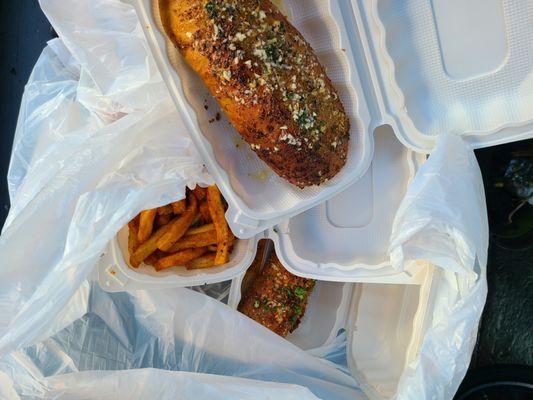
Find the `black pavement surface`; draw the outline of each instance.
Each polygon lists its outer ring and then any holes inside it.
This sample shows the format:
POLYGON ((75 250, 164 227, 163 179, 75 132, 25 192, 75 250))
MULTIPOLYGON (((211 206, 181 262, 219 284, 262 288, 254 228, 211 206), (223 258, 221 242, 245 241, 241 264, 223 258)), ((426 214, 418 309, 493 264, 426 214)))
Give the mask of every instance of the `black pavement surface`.
POLYGON ((9 163, 14 133, 21 99, 25 85, 36 61, 41 53, 47 42, 55 36, 51 26, 42 12, 36 0, 0 0, 0 127, 1 131, 0 136, 0 225, 2 225, 7 215, 9 207, 9 201, 6 183, 7 168, 9 163))
MULTIPOLYGON (((515 250, 507 250, 491 239, 488 270, 489 294, 482 320, 475 352, 472 359, 471 370, 502 364, 533 365, 533 323, 531 310, 533 310, 533 246, 515 250)), ((0 138, 0 226, 2 226, 8 211, 9 203, 6 181, 7 170, 20 102, 25 84, 38 57, 47 41, 54 37, 54 33, 35 0, 0 0, 0 119, 2 132, 0 138)), ((487 187, 491 188, 490 176, 493 170, 491 160, 507 148, 503 146, 478 152, 487 187)))

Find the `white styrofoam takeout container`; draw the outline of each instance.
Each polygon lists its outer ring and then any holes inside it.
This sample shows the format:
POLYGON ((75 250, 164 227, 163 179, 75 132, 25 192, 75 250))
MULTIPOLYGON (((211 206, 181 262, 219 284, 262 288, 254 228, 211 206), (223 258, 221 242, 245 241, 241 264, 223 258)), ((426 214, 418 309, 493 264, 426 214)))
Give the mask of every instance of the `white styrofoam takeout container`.
POLYGON ((250 239, 242 239, 237 241, 228 264, 217 268, 189 271, 182 267, 175 267, 159 272, 144 264, 138 269, 132 269, 128 264, 129 257, 127 243, 128 227, 124 228, 110 244, 99 264, 99 277, 101 286, 107 291, 194 286, 230 280, 244 273, 251 264, 256 254, 257 243, 262 239, 270 239, 274 242, 279 259, 289 271, 300 276, 321 280, 347 282, 409 283, 418 281, 419 266, 414 265, 405 271, 396 271, 390 264, 387 251, 394 216, 411 178, 425 158, 409 150, 398 141, 390 128, 382 127, 375 132, 376 154, 371 166, 363 178, 338 196, 300 215, 282 223, 250 239))
POLYGON ((228 203, 227 219, 236 237, 249 238, 271 227, 282 220, 310 208, 331 197, 362 177, 371 162, 373 150, 370 114, 357 94, 362 90, 355 69, 354 59, 347 48, 346 33, 339 32, 342 26, 336 24, 321 1, 307 2, 284 0, 285 7, 293 23, 309 40, 324 64, 328 69, 328 74, 337 88, 351 122, 351 139, 347 164, 336 177, 324 185, 300 189, 288 183, 271 171, 248 146, 229 123, 217 103, 209 94, 203 82, 184 62, 178 51, 163 33, 159 15, 157 0, 122 0, 135 5, 152 53, 198 149, 228 203), (213 120, 217 113, 222 116, 219 122, 213 120))
POLYGON ((284 0, 283 5, 289 18, 312 45, 339 91, 352 125, 350 152, 347 165, 337 177, 324 186, 300 190, 286 183, 268 170, 223 118, 221 123, 208 123, 219 109, 201 81, 184 63, 178 53, 160 31, 157 0, 123 0, 136 8, 152 53, 196 144, 229 204, 227 216, 232 230, 238 237, 249 238, 334 196, 362 177, 369 166, 373 153, 373 131, 378 125, 389 124, 403 144, 418 152, 427 153, 432 149, 436 136, 445 132, 461 135, 476 148, 533 137, 533 59, 531 45, 533 34, 529 16, 528 0, 505 2, 497 0, 408 0, 399 2, 388 0, 284 0), (207 97, 210 113, 206 113, 203 107, 207 97))
MULTIPOLYGON (((251 238, 239 244, 231 264, 220 269, 187 276, 178 268, 170 269, 165 276, 128 268, 116 244, 111 246, 99 268, 101 286, 110 291, 182 286, 233 279, 229 300, 229 306, 237 306, 242 276, 254 257, 258 239, 272 238, 281 261, 292 272, 298 275, 330 281, 361 282, 352 283, 318 282, 301 326, 288 339, 305 349, 330 343, 342 325, 346 329, 348 340, 347 356, 351 371, 370 398, 390 398, 394 393, 402 373, 416 355, 431 315, 433 266, 419 265, 405 272, 394 272, 388 263, 387 248, 392 219, 408 182, 422 158, 389 140, 382 128, 376 130, 375 156, 372 163, 375 127, 387 124, 405 147, 422 154, 430 152, 438 134, 445 133, 461 134, 475 149, 533 137, 533 33, 529 0, 502 1, 498 0, 285 0, 289 17, 318 51, 319 57, 328 65, 328 54, 345 49, 334 80, 349 101, 347 108, 355 128, 354 145, 362 158, 353 162, 339 179, 322 189, 306 191, 296 195, 271 175, 264 181, 245 177, 262 176, 263 166, 245 146, 234 149, 235 142, 241 144, 234 131, 218 128, 205 122, 213 116, 195 112, 203 98, 195 90, 201 87, 189 70, 175 58, 179 73, 175 72, 167 54, 167 43, 154 24, 150 0, 122 0, 136 6, 152 52, 193 137, 229 204, 228 219, 236 235, 251 238), (239 170, 239 162, 248 169, 239 170)), ((218 110, 212 101, 209 110, 218 110)))
MULTIPOLYGON (((416 282, 406 285, 400 284, 352 283, 318 281, 309 299, 306 311, 300 325, 294 332, 287 336, 287 340, 304 350, 313 350, 313 354, 325 354, 327 346, 331 346, 341 331, 345 331, 347 339, 347 359, 350 370, 370 399, 391 398, 396 391, 401 376, 405 369, 416 357, 432 314, 434 296, 432 284, 434 272, 434 267, 424 264, 416 282)), ((206 286, 193 287, 194 290, 207 293, 236 310, 241 298, 241 287, 244 277, 244 273, 231 280, 206 286)), ((271 244, 267 245, 263 257, 263 264, 272 248, 271 244)))

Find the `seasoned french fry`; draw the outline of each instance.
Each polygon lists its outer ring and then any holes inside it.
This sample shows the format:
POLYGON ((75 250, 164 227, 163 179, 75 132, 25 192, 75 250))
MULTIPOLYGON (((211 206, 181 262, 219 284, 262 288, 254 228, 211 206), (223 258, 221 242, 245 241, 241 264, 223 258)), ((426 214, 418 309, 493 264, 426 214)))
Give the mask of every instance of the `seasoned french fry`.
POLYGON ((140 217, 138 237, 138 241, 141 243, 145 242, 151 235, 153 231, 154 223, 155 218, 157 213, 157 209, 152 209, 148 210, 140 212, 140 217))
POLYGON ((214 185, 208 188, 202 188, 198 186, 192 190, 187 189, 186 198, 168 205, 142 211, 138 216, 128 223, 129 229, 128 246, 131 267, 137 268, 143 263, 153 265, 157 271, 175 266, 180 266, 184 265, 189 269, 209 268, 227 263, 235 239, 225 219, 226 204, 218 188, 214 185))
POLYGON ((161 214, 156 216, 156 224, 158 228, 163 226, 167 224, 172 220, 173 214, 161 214))
POLYGON ((159 260, 155 255, 153 252, 151 255, 150 255, 144 260, 145 264, 150 265, 155 265, 155 263, 159 260))
POLYGON ((205 202, 200 203, 199 209, 203 220, 206 223, 208 223, 212 221, 212 218, 209 209, 209 207, 206 201, 203 201, 205 202))
POLYGON ((139 265, 149 256, 157 250, 157 241, 171 229, 173 221, 172 222, 160 228, 155 232, 152 235, 148 240, 140 245, 135 251, 130 259, 131 265, 139 265))
POLYGON ((192 224, 191 225, 190 229, 196 228, 200 226, 199 224, 203 221, 201 221, 201 216, 198 212, 192 224))
POLYGON ((222 202, 221 193, 216 185, 213 185, 207 188, 207 201, 209 209, 217 234, 217 251, 215 261, 215 265, 223 265, 229 261, 230 237, 230 230, 225 217, 224 206, 222 202))
POLYGON ((225 264, 230 261, 229 260, 230 247, 230 243, 226 241, 222 242, 217 244, 217 256, 215 262, 216 266, 225 264))
POLYGON ((178 252, 165 257, 158 260, 155 264, 155 269, 158 271, 168 268, 176 266, 182 266, 191 261, 203 255, 207 250, 204 246, 203 248, 193 249, 189 249, 178 252))
POLYGON ((158 215, 172 215, 173 213, 173 209, 172 205, 164 205, 166 206, 162 206, 157 209, 158 215))
POLYGON ((128 224, 129 229, 128 240, 128 249, 130 257, 130 264, 135 268, 139 267, 140 263, 132 263, 132 256, 134 252, 135 252, 139 245, 138 237, 139 223, 139 215, 132 220, 128 224))
POLYGON ((144 260, 145 264, 152 265, 152 266, 156 264, 160 259, 165 257, 169 254, 167 254, 159 250, 156 250, 155 252, 151 254, 144 260))
POLYGON ((187 207, 186 199, 182 199, 184 200, 177 201, 171 204, 174 214, 181 214, 185 212, 187 207))
POLYGON ((214 253, 208 253, 201 256, 186 263, 185 266, 188 270, 199 269, 203 269, 210 268, 215 266, 215 261, 216 253, 212 252, 214 253))
POLYGON ((180 217, 168 224, 171 228, 165 234, 158 239, 157 246, 161 251, 168 251, 187 231, 197 216, 198 211, 197 208, 197 201, 195 195, 189 195, 189 205, 185 212, 180 217))
POLYGON ((198 200, 198 201, 202 202, 206 197, 207 193, 206 194, 206 189, 199 186, 196 186, 194 190, 193 191, 194 194, 198 200))
POLYGON ((169 249, 168 252, 172 253, 186 249, 203 247, 215 244, 217 243, 217 236, 215 230, 199 233, 184 236, 169 249))
POLYGON ((198 227, 190 228, 186 233, 186 235, 190 235, 207 232, 216 230, 214 224, 207 224, 198 227))

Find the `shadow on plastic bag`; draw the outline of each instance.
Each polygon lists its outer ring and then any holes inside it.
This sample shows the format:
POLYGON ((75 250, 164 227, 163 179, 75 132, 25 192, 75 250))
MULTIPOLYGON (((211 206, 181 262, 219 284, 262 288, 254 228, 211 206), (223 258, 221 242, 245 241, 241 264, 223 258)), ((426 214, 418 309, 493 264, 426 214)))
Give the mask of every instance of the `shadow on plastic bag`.
MULTIPOLYGON (((310 392, 321 398, 355 399, 364 398, 351 377, 301 350, 249 319, 217 301, 188 289, 127 293, 104 293, 95 282, 91 288, 79 297, 79 310, 85 303, 89 309, 82 317, 43 342, 18 351, 0 361, 0 370, 9 374, 17 394, 34 398, 49 398, 61 394, 60 398, 83 398, 84 394, 90 393, 92 398, 115 398, 116 393, 132 393, 128 398, 144 398, 139 394, 159 398, 177 385, 187 383, 197 387, 191 393, 201 397, 218 388, 220 398, 231 398, 236 387, 241 387, 238 398, 307 398, 314 398, 310 392), (262 381, 247 382, 232 378, 224 379, 231 376, 262 381), (185 371, 198 374, 173 374, 168 371, 185 371), (305 386, 307 391, 300 387, 284 388, 284 384, 305 386), (272 392, 267 395, 261 392, 271 388, 272 392), (112 374, 108 371, 123 371, 112 374), (144 371, 148 367, 156 370, 144 371)), ((182 398, 197 398, 189 394, 185 391, 182 398)))

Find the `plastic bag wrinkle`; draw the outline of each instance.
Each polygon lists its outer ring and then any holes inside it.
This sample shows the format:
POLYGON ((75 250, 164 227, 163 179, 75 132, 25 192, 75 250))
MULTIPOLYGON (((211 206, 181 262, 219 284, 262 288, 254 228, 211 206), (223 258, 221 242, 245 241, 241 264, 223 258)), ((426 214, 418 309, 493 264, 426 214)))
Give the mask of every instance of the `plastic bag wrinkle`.
POLYGON ((417 358, 408 365, 400 381, 396 399, 415 399, 452 398, 466 373, 477 336, 477 330, 487 293, 486 270, 488 242, 488 225, 482 177, 474 153, 462 139, 454 135, 442 135, 438 140, 435 150, 414 178, 400 207, 394 222, 390 248, 392 262, 397 269, 402 269, 405 263, 423 259, 433 264, 435 268, 428 311, 424 325, 424 332, 417 358))

